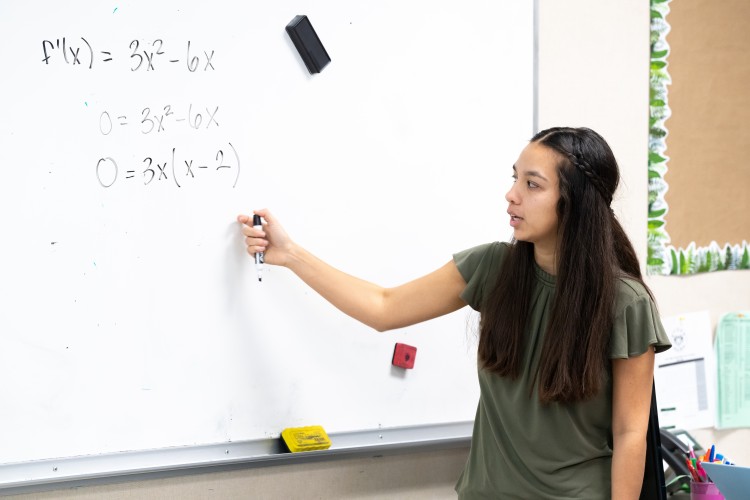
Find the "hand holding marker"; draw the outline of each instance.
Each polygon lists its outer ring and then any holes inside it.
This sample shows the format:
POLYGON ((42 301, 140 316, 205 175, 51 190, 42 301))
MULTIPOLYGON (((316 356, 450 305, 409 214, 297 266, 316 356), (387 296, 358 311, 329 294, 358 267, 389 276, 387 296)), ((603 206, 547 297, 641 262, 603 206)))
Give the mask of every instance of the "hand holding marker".
MULTIPOLYGON (((264 260, 264 252, 255 252, 255 261, 258 278, 258 282, 262 281, 263 266, 264 260)), ((253 216, 253 226, 255 229, 262 230, 262 226, 261 217, 255 213, 253 216)))
POLYGON ((247 253, 254 258, 260 269, 264 269, 266 263, 278 266, 288 266, 290 259, 295 247, 293 242, 267 209, 254 210, 251 215, 241 214, 237 216, 237 220, 241 225, 241 232, 245 238, 244 243, 247 253))

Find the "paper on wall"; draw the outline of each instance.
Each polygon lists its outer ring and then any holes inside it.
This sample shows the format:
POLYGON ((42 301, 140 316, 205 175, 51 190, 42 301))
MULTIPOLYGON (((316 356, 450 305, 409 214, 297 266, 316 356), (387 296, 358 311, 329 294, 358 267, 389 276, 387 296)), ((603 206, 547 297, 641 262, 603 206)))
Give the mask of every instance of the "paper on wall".
POLYGON ((722 317, 717 328, 716 347, 718 370, 718 410, 717 427, 722 428, 750 426, 750 312, 726 314, 722 317))
POLYGON ((713 426, 715 421, 715 381, 714 358, 711 339, 712 333, 709 313, 705 311, 662 318, 662 322, 672 344, 672 348, 656 356, 655 380, 659 422, 660 427, 677 428, 688 430, 713 426))

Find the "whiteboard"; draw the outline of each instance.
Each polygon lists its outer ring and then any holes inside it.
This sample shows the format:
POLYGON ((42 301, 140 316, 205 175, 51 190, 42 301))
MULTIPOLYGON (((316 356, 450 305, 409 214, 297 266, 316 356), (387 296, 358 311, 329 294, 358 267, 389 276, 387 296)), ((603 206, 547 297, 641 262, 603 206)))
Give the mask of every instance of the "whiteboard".
POLYGON ((234 217, 269 206, 294 239, 341 270, 386 286, 400 284, 440 267, 457 251, 483 242, 510 238, 503 195, 511 184, 511 167, 534 127, 534 44, 533 1, 511 0, 350 2, 345 0, 264 2, 129 1, 16 2, 0 2, 0 59, 4 63, 0 199, 2 296, 0 319, 0 463, 276 438, 285 427, 320 424, 330 433, 472 420, 476 409, 476 315, 466 309, 428 323, 379 334, 336 311, 284 268, 269 268, 259 284, 234 217), (333 61, 319 74, 310 75, 283 28, 298 14, 307 14, 333 61), (390 366, 395 341, 418 347, 415 369, 406 371, 390 366))

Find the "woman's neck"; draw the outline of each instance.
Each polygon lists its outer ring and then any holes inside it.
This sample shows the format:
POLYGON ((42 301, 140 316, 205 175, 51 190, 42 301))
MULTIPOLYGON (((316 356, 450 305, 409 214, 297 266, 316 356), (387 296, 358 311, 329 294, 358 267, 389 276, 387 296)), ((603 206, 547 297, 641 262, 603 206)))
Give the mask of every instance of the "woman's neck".
POLYGON ((535 261, 540 268, 546 272, 554 276, 557 274, 556 257, 556 253, 554 248, 547 248, 543 246, 535 244, 534 247, 534 257, 535 261))

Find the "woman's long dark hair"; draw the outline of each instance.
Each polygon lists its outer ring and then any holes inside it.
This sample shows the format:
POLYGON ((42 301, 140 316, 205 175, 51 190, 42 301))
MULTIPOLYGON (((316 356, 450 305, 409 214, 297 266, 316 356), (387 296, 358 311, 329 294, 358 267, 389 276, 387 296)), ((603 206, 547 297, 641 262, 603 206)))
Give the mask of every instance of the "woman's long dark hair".
MULTIPOLYGON (((589 399, 600 391, 609 367, 609 343, 618 278, 626 275, 643 283, 636 254, 629 240, 610 207, 619 179, 619 168, 610 147, 600 135, 588 128, 551 128, 538 133, 530 140, 556 152, 560 158, 557 166, 560 196, 557 206, 558 230, 556 255, 557 271, 554 300, 544 339, 536 380, 541 401, 566 403, 589 399)), ((499 375, 515 378, 520 374, 525 345, 524 340, 535 281, 534 247, 532 243, 513 240, 496 285, 484 307, 480 326, 479 359, 484 368, 499 375)))

